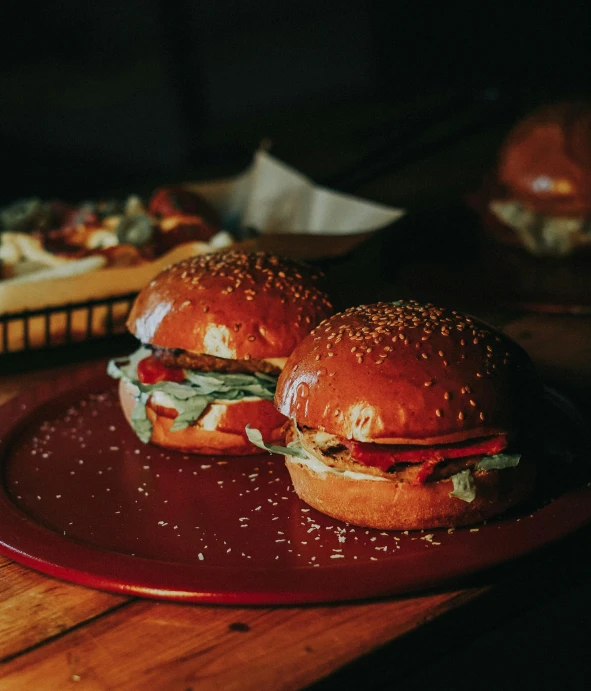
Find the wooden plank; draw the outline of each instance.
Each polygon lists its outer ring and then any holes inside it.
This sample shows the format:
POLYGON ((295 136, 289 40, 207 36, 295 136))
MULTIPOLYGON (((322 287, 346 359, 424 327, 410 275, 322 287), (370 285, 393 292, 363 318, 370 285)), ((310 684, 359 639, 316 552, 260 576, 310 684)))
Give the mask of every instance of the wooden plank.
POLYGON ((295 690, 300 689, 329 674, 343 665, 484 592, 484 588, 414 597, 389 601, 319 607, 239 608, 175 605, 137 601, 7 663, 1 671, 0 690, 17 689, 53 690, 65 688, 73 681, 83 690, 127 689, 225 691, 295 690))
POLYGON ((66 631, 71 628, 125 603, 129 599, 78 586, 71 585, 22 567, 4 557, 0 557, 0 662, 18 653, 66 631))

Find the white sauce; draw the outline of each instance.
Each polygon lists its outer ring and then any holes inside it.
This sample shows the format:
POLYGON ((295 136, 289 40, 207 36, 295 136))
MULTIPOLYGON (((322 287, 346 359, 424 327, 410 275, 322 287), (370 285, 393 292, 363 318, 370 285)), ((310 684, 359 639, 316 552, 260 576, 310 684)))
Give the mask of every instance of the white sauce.
POLYGON ((383 481, 388 481, 386 478, 378 477, 372 475, 346 470, 342 470, 330 467, 325 464, 305 449, 302 450, 306 453, 307 458, 305 459, 299 457, 295 458, 290 457, 290 461, 301 464, 307 467, 311 470, 319 474, 332 474, 356 480, 383 481))

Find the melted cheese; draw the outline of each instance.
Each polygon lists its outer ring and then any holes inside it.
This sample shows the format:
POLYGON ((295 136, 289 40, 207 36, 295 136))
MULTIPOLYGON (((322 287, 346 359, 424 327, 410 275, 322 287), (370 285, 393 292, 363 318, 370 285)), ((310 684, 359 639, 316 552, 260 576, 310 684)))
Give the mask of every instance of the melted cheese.
POLYGON ((281 358, 264 358, 263 361, 281 369, 283 369, 287 360, 286 356, 281 358))

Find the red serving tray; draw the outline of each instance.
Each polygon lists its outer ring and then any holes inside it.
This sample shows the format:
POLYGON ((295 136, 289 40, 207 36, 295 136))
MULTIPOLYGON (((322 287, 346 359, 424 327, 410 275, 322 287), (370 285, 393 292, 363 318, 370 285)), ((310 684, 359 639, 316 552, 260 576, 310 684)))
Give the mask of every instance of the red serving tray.
MULTIPOLYGON (((343 601, 405 593, 430 588, 527 553, 568 534, 591 519, 591 490, 585 482, 551 499, 541 490, 525 505, 502 518, 474 528, 403 533, 362 529, 331 519, 306 506, 293 492, 282 457, 266 454, 249 457, 189 456, 141 444, 127 425, 119 408, 115 383, 104 374, 104 363, 88 368, 89 381, 76 385, 66 376, 12 400, 0 410, 0 552, 26 566, 67 581, 112 592, 173 601, 252 605, 343 601)), ((573 439, 571 414, 550 410, 556 434, 567 444, 573 439)))

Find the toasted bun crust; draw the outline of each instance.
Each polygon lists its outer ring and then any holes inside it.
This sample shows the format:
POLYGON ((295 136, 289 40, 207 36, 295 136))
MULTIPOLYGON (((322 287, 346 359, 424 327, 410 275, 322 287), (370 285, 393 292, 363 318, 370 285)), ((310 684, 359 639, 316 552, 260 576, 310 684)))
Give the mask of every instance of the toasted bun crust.
POLYGON ((332 313, 332 306, 319 284, 322 275, 293 261, 281 259, 263 252, 226 251, 194 257, 176 264, 163 271, 141 291, 132 308, 127 324, 130 331, 144 343, 166 348, 180 348, 187 351, 234 359, 287 357, 299 341, 317 324, 332 313))
MULTIPOLYGON (((240 401, 232 404, 216 403, 210 405, 196 424, 179 431, 171 431, 176 414, 176 410, 153 405, 148 400, 147 413, 153 427, 152 436, 150 442, 159 446, 187 453, 237 455, 261 454, 260 450, 249 442, 245 434, 245 425, 250 424, 260 430, 265 438, 276 442, 283 440, 283 427, 286 419, 277 412, 272 403, 266 399, 254 401, 240 401)), ((127 421, 131 424, 131 415, 135 402, 135 387, 128 380, 120 379, 119 394, 122 408, 127 421)))
POLYGON ((470 503, 448 495, 453 489, 452 479, 447 479, 418 485, 394 480, 383 481, 361 480, 331 473, 319 473, 300 463, 294 457, 286 456, 286 464, 297 495, 305 502, 322 513, 354 525, 385 530, 404 530, 471 525, 500 514, 518 503, 528 495, 532 489, 535 475, 535 465, 523 457, 518 466, 500 471, 477 471, 474 475, 476 498, 470 503))
POLYGON ((296 347, 279 378, 275 399, 278 410, 300 424, 343 437, 360 441, 424 444, 447 443, 509 431, 520 425, 522 414, 531 409, 539 390, 538 379, 530 359, 516 343, 499 331, 472 317, 447 309, 411 301, 355 307, 335 315, 318 327, 296 347))
POLYGON ((537 213, 555 216, 580 216, 591 212, 591 103, 564 102, 541 108, 518 123, 508 135, 499 153, 498 170, 499 181, 505 188, 506 197, 515 199, 537 213))

